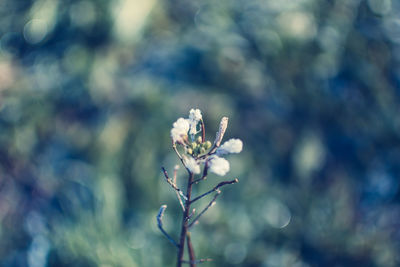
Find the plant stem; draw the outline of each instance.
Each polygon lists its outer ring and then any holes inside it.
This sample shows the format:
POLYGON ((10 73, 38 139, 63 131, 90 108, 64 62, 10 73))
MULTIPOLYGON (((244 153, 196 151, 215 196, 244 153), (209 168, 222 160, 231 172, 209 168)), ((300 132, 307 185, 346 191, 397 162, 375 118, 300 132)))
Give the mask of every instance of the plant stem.
MULTIPOLYGON (((187 236, 188 228, 188 222, 187 218, 189 217, 190 211, 192 187, 192 183, 194 178, 194 174, 190 172, 188 181, 186 197, 187 199, 185 203, 185 209, 183 213, 182 223, 181 230, 177 260, 177 267, 181 267, 184 262, 183 260, 185 244, 185 240, 187 236)), ((192 252, 190 256, 190 257, 194 257, 194 252, 192 252)), ((194 262, 191 266, 191 267, 195 266, 194 262)), ((194 258, 189 261, 195 260, 194 258)), ((191 243, 187 245, 191 246, 191 243)))
POLYGON ((193 246, 191 242, 191 234, 188 230, 187 235, 187 246, 189 255, 190 267, 196 267, 196 263, 195 254, 193 246))

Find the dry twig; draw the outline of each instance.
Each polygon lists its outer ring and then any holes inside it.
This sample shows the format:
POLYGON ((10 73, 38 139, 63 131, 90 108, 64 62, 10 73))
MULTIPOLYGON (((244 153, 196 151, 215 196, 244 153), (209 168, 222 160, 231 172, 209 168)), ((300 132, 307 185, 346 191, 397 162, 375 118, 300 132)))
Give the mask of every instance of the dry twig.
POLYGON ((160 208, 159 212, 157 216, 158 227, 160 230, 172 244, 178 248, 179 248, 179 246, 173 238, 163 229, 163 225, 162 218, 167 207, 167 205, 162 205, 160 208))

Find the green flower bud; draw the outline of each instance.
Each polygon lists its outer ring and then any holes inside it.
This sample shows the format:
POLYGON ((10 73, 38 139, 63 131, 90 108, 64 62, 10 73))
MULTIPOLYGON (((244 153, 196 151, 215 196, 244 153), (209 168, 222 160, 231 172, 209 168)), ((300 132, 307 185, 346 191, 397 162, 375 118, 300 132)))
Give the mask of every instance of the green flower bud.
POLYGON ((203 137, 199 136, 196 141, 197 141, 197 143, 201 144, 202 142, 202 138, 203 137))
POLYGON ((212 145, 210 141, 206 141, 204 144, 204 147, 206 150, 210 149, 212 145))
POLYGON ((198 143, 195 142, 191 143, 191 147, 192 149, 196 149, 197 145, 197 144, 198 143))
POLYGON ((191 155, 193 152, 194 151, 190 148, 188 148, 187 151, 187 153, 191 155))
POLYGON ((206 152, 206 149, 203 147, 201 147, 200 150, 200 154, 202 154, 206 152))

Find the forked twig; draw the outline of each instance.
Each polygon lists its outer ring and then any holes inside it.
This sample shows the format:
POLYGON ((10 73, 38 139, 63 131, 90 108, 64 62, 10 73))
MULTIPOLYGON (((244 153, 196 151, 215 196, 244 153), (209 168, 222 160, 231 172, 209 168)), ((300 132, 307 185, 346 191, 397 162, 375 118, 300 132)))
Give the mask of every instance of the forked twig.
POLYGON ((193 219, 193 221, 189 224, 188 228, 191 228, 208 209, 214 204, 218 196, 220 195, 221 191, 217 189, 216 192, 216 193, 213 198, 205 208, 201 211, 197 217, 193 219))
POLYGON ((171 185, 171 186, 175 191, 179 193, 180 196, 186 200, 187 200, 187 198, 184 194, 181 189, 179 189, 175 183, 170 179, 166 170, 164 167, 161 167, 162 170, 166 179, 167 183, 171 185))
POLYGON ((193 208, 191 214, 189 214, 189 215, 186 219, 186 221, 189 221, 194 215, 196 210, 197 209, 193 208))
POLYGON ((179 246, 173 238, 163 229, 163 225, 162 218, 167 207, 167 205, 162 205, 160 208, 160 209, 157 216, 158 227, 160 230, 172 244, 178 248, 179 248, 179 246))

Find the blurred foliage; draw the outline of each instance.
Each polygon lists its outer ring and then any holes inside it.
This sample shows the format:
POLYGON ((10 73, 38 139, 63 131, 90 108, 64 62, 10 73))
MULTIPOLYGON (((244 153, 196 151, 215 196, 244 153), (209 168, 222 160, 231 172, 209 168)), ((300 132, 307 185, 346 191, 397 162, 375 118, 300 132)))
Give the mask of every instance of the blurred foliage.
MULTIPOLYGON (((400 170, 400 120, 399 114, 400 76, 400 2, 392 0, 254 0, 248 1, 106 0, 1 0, 0 5, 0 266, 36 267, 51 266, 174 266, 175 250, 157 230, 155 216, 161 204, 168 204, 164 226, 176 237, 180 220, 175 195, 162 179, 161 164, 171 171, 177 160, 170 147, 169 130, 176 118, 186 116, 191 106, 203 110, 209 138, 213 138, 221 116, 230 116, 230 123, 226 138, 234 136, 244 140, 244 153, 231 158, 231 178, 238 177, 241 183, 225 189, 222 196, 192 233, 197 256, 214 258, 208 266, 399 266, 400 232, 399 178, 400 170)), ((208 189, 221 179, 211 175, 198 191, 208 189)), ((185 177, 182 169, 178 180, 183 184, 185 177)))

